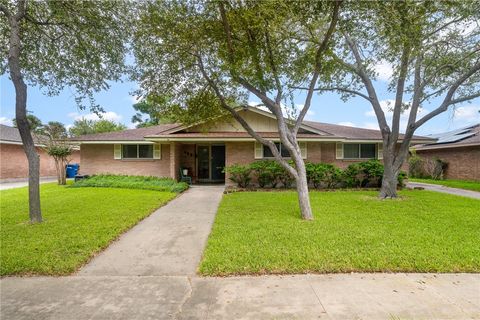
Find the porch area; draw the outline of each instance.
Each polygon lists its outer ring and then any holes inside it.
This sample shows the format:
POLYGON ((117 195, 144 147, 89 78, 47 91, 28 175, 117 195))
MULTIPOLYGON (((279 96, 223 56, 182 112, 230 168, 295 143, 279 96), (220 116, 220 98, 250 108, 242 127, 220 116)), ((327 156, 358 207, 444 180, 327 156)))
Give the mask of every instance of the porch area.
POLYGON ((221 184, 225 183, 225 175, 224 171, 226 155, 225 150, 225 144, 221 143, 206 143, 170 142, 170 176, 176 180, 180 180, 184 177, 190 177, 193 184, 221 184))

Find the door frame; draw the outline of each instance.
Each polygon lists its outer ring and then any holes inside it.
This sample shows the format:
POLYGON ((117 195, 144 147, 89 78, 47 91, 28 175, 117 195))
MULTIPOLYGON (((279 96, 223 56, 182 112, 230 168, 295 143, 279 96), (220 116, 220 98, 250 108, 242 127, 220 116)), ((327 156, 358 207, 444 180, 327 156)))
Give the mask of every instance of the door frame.
MULTIPOLYGON (((195 151, 197 156, 195 160, 196 164, 195 163, 197 175, 197 181, 200 182, 224 182, 225 180, 226 179, 214 180, 212 178, 212 146, 221 146, 225 147, 225 143, 203 143, 199 144, 196 144, 196 149, 195 151), (200 179, 198 176, 199 171, 198 164, 199 166, 198 155, 199 154, 198 149, 200 147, 208 147, 209 167, 209 175, 208 179, 200 179)), ((226 155, 225 153, 225 157, 226 159, 226 155)), ((226 153, 226 148, 225 151, 226 153)))

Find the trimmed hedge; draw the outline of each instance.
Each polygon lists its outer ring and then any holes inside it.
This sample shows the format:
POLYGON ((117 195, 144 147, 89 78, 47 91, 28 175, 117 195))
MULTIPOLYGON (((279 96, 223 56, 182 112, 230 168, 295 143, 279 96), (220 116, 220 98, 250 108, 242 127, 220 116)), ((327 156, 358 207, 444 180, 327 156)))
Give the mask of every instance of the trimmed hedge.
MULTIPOLYGON (((343 170, 332 164, 322 163, 306 163, 306 167, 307 179, 310 186, 316 189, 355 188, 379 188, 381 184, 384 168, 382 163, 376 159, 357 163, 353 163, 343 170)), ((241 165, 235 164, 225 168, 225 172, 230 173, 230 180, 234 182, 241 188, 248 188, 251 184, 253 178, 256 180, 260 188, 275 188, 279 186, 286 188, 290 188, 294 182, 293 177, 277 162, 273 160, 260 160, 247 165, 241 165)), ((399 186, 404 187, 403 181, 407 176, 405 172, 400 172, 398 179, 399 186)))
POLYGON ((184 182, 177 182, 170 178, 162 178, 150 176, 140 176, 118 175, 95 175, 88 178, 80 180, 71 185, 70 187, 103 187, 114 188, 137 189, 141 189, 161 191, 174 192, 179 193, 188 189, 188 184, 184 182))

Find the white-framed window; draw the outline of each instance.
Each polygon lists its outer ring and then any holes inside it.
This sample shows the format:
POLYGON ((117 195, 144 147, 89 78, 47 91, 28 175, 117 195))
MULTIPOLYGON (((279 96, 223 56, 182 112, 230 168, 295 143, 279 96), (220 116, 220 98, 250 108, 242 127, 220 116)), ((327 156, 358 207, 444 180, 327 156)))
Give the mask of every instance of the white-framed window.
POLYGON ((161 159, 161 144, 114 144, 114 159, 120 160, 123 159, 161 159))
POLYGON ((153 145, 149 144, 123 144, 122 147, 122 158, 125 159, 153 159, 153 145))
MULTIPOLYGON (((264 146, 264 145, 258 142, 254 142, 254 155, 255 159, 270 159, 274 158, 273 154, 268 146, 264 146)), ((291 157, 287 149, 282 146, 281 142, 275 142, 275 145, 283 157, 287 158, 291 157)), ((303 159, 307 159, 307 143, 302 141, 303 142, 299 142, 299 145, 301 153, 303 159)))
POLYGON ((377 154, 377 148, 375 143, 343 143, 343 159, 375 159, 377 154))
MULTIPOLYGON (((282 157, 289 158, 290 156, 289 152, 288 151, 285 147, 283 147, 281 142, 275 142, 275 145, 277 149, 281 154, 282 157)), ((263 145, 263 158, 274 158, 274 156, 271 150, 268 146, 263 145)))

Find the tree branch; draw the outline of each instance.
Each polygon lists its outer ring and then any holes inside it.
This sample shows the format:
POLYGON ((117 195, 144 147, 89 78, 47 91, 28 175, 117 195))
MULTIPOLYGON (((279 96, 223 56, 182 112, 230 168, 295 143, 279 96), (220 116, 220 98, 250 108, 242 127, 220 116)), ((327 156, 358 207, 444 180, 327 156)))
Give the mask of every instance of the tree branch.
POLYGON ((408 69, 410 54, 410 49, 408 45, 405 45, 403 49, 402 54, 400 61, 400 71, 397 83, 395 102, 393 111, 392 124, 392 131, 391 140, 396 143, 399 133, 400 120, 401 110, 402 112, 403 97, 405 86, 406 78, 408 73, 408 69))
POLYGON ((297 119, 293 129, 293 135, 296 136, 305 116, 310 108, 312 97, 313 97, 314 89, 318 79, 321 67, 321 59, 324 52, 328 49, 329 43, 332 37, 337 25, 340 9, 342 1, 336 1, 333 9, 332 16, 329 27, 316 53, 315 57, 315 61, 314 70, 305 101, 304 106, 301 111, 297 119))
POLYGON ((478 62, 473 66, 465 73, 454 82, 451 87, 448 91, 443 101, 439 107, 426 115, 415 123, 415 129, 417 129, 426 122, 432 118, 443 112, 447 110, 450 105, 467 101, 475 98, 480 96, 480 93, 478 93, 452 100, 453 96, 458 88, 467 80, 476 73, 480 70, 480 62, 478 62))
MULTIPOLYGON (((367 73, 363 65, 363 61, 360 54, 357 46, 355 42, 344 32, 344 36, 349 47, 354 56, 356 62, 356 66, 353 66, 353 70, 359 75, 366 88, 372 106, 376 115, 383 138, 386 139, 390 133, 390 129, 387 123, 384 112, 381 107, 377 94, 372 82, 367 73)), ((348 66, 350 64, 344 63, 348 66)))
MULTIPOLYGON (((358 91, 346 88, 340 87, 317 87, 319 88, 315 88, 314 91, 338 91, 356 95, 361 97, 365 99, 370 102, 372 102, 370 98, 366 95, 358 91)), ((292 87, 292 89, 303 90, 308 90, 308 88, 306 87, 292 87)))
POLYGON ((283 158, 273 142, 264 138, 254 131, 248 123, 236 112, 235 108, 231 107, 226 101, 220 90, 215 82, 209 76, 206 71, 201 57, 198 54, 197 57, 199 68, 203 76, 210 86, 214 91, 221 104, 224 109, 230 112, 230 113, 242 126, 252 137, 264 145, 268 146, 277 161, 291 174, 295 177, 298 176, 297 172, 289 165, 287 161, 283 158))

